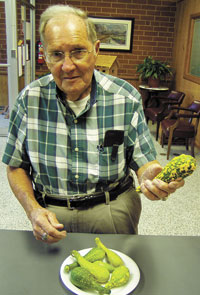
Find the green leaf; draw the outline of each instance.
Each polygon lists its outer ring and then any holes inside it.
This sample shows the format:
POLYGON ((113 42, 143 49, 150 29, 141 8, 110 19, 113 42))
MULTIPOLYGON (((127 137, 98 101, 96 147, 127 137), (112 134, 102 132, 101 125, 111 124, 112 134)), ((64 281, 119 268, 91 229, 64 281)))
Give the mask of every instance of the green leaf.
POLYGON ((144 62, 140 64, 137 65, 137 71, 140 75, 140 77, 145 79, 150 77, 157 78, 155 79, 159 78, 161 79, 166 77, 166 75, 173 75, 172 70, 168 63, 153 59, 151 56, 147 56, 144 60, 144 62))

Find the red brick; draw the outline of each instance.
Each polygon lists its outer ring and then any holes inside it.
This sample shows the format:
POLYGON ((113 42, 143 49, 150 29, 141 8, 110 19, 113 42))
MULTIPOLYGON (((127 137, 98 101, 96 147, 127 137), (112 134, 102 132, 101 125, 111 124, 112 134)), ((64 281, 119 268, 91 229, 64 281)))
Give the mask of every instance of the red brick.
POLYGON ((144 35, 144 31, 142 30, 135 30, 135 35, 136 33, 139 38, 137 39, 140 40, 140 36, 143 35, 144 35))
MULTIPOLYGON (((154 37, 153 40, 156 41, 160 43, 161 42, 165 42, 167 39, 164 37, 154 37)), ((161 34, 161 36, 162 36, 162 35, 161 34)))
POLYGON ((162 2, 161 1, 153 0, 148 0, 148 4, 161 5, 162 2))
POLYGON ((107 13, 117 13, 117 9, 113 8, 107 8, 103 7, 102 10, 102 11, 104 14, 105 17, 107 13))
POLYGON ((140 26, 139 28, 141 29, 139 30, 146 31, 152 30, 152 27, 148 26, 140 26))
POLYGON ((176 0, 170 1, 165 0, 163 1, 165 5, 172 6, 174 6, 175 8, 176 4, 177 1, 176 0))
POLYGON ((132 14, 130 10, 125 8, 118 9, 117 7, 117 11, 119 14, 123 14, 123 17, 127 17, 130 13, 130 16, 132 16, 132 14))
MULTIPOLYGON (((169 57, 173 54, 168 52, 161 53, 163 52, 158 52, 155 54, 159 57, 163 57, 162 56, 164 57, 162 58, 169 57)), ((166 60, 166 59, 165 58, 165 60, 166 60)))
POLYGON ((152 41, 152 37, 150 36, 141 36, 140 35, 139 40, 152 41))
POLYGON ((165 26, 160 27, 162 26, 158 27, 154 27, 154 31, 163 32, 169 31, 167 30, 169 29, 165 26))
POLYGON ((144 41, 143 44, 145 45, 152 46, 156 45, 155 42, 148 41, 144 41))
POLYGON ((158 36, 158 32, 150 31, 146 31, 145 30, 144 35, 149 36, 158 36))
POLYGON ((143 5, 143 7, 142 8, 146 10, 155 10, 156 8, 156 6, 154 5, 143 5))
POLYGON ((167 43, 164 47, 159 43, 157 47, 155 46, 156 47, 152 48, 158 52, 162 51, 162 52, 166 51, 166 47, 169 45, 167 43))
MULTIPOLYGON (((71 0, 73 1, 65 1, 65 4, 71 5, 75 7, 80 7, 81 5, 81 1, 71 0)), ((59 2, 57 0, 53 0, 55 3, 56 4, 59 2)))
POLYGON ((144 9, 144 5, 135 4, 133 3, 129 3, 128 5, 127 3, 127 8, 130 9, 136 10, 137 9, 144 9))
MULTIPOLYGON (((139 4, 147 4, 148 0, 134 0, 134 4, 138 3, 139 4)), ((130 0, 116 0, 117 2, 122 3, 130 3, 130 0)), ((115 3, 115 0, 114 1, 115 3)))
POLYGON ((168 11, 166 12, 167 11, 164 11, 160 12, 161 16, 172 17, 176 16, 175 15, 175 12, 168 11))
POLYGON ((147 11, 147 15, 152 15, 156 16, 156 20, 158 15, 159 16, 160 16, 160 12, 158 11, 147 11))
MULTIPOLYGON (((117 55, 120 65, 119 74, 123 79, 123 76, 132 77, 131 82, 139 76, 135 72, 134 65, 135 65, 143 61, 146 56, 150 55, 164 61, 168 60, 171 61, 172 57, 172 50, 174 39, 174 27, 176 7, 176 0, 113 0, 109 1, 105 0, 45 0, 42 1, 36 0, 36 35, 38 41, 39 35, 38 36, 39 17, 40 13, 49 5, 58 3, 65 3, 87 10, 89 15, 114 18, 115 17, 123 18, 130 17, 135 19, 133 38, 133 48, 132 53, 124 52, 101 51, 101 54, 117 55)), ((37 70, 46 72, 47 70, 46 65, 41 66, 37 65, 37 70)), ((1 18, 1 11, 2 3, 0 3, 0 20, 1 18)))
POLYGON ((136 20, 135 23, 135 27, 139 26, 140 25, 145 25, 146 23, 146 21, 142 20, 136 20))
POLYGON ((128 7, 127 6, 124 2, 123 4, 121 3, 122 4, 118 3, 114 2, 116 3, 112 3, 112 7, 119 9, 123 9, 128 7))
POLYGON ((143 20, 152 21, 156 20, 155 19, 154 16, 152 16, 146 15, 148 16, 143 16, 143 20))

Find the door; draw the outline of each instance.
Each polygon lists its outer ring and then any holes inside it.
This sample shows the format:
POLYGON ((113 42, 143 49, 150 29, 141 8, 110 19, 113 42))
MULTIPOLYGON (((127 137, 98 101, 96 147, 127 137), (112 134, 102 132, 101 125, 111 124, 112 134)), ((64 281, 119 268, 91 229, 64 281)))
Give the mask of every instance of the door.
POLYGON ((1 85, 1 102, 6 104, 1 106, 1 111, 2 112, 4 111, 3 107, 9 107, 6 113, 0 115, 0 136, 6 136, 8 129, 8 124, 9 118, 6 119, 6 114, 8 118, 10 108, 12 108, 14 100, 18 92, 17 59, 17 44, 16 15, 16 0, 8 0, 4 1, 0 0, 0 5, 2 13, 1 14, 1 29, 3 32, 1 42, 1 58, 0 63, 1 85))
POLYGON ((20 90, 30 82, 35 79, 35 0, 21 0, 18 4, 16 0, 0 0, 0 29, 2 33, 0 40, 0 136, 7 136, 9 120, 9 113, 12 109, 17 96, 20 90), (23 81, 24 81, 22 86, 20 82, 20 75, 21 58, 18 44, 20 36, 16 35, 20 28, 17 28, 17 4, 21 10, 21 18, 18 22, 18 26, 23 26, 23 32, 24 52, 28 52, 29 57, 25 56, 25 61, 22 69, 23 81), (27 14, 29 18, 27 22, 27 14), (9 110, 5 110, 7 106, 9 110), (29 33, 26 29, 29 28, 29 33))

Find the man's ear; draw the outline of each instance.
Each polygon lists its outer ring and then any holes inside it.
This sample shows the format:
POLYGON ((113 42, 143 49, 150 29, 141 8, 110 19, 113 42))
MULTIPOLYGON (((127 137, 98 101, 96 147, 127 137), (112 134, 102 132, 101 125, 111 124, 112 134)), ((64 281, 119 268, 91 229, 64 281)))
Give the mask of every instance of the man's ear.
POLYGON ((48 61, 47 63, 45 52, 43 50, 43 54, 44 60, 48 68, 48 61))
POLYGON ((98 56, 100 47, 100 40, 97 40, 95 43, 95 55, 98 56))
POLYGON ((46 58, 45 50, 43 46, 43 50, 42 48, 43 52, 43 56, 46 64, 49 70, 50 70, 50 68, 46 58))

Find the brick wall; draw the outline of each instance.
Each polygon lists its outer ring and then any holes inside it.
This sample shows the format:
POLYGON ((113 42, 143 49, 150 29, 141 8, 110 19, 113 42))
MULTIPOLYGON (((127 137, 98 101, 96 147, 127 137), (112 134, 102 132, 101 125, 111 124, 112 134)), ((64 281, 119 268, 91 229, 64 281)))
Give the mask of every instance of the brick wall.
MULTIPOLYGON (((36 0, 36 41, 39 40, 38 28, 40 15, 47 6, 54 4, 69 4, 83 9, 87 11, 89 15, 94 16, 107 17, 134 18, 135 22, 133 36, 133 48, 131 53, 123 52, 118 52, 102 51, 101 54, 117 55, 119 64, 119 72, 118 76, 127 80, 134 85, 137 84, 138 76, 135 69, 137 64, 143 61, 146 56, 151 55, 155 58, 172 63, 172 58, 174 39, 174 31, 176 7, 176 0, 109 0, 61 0, 63 1, 55 0, 36 0)), ((1 62, 5 62, 6 53, 5 44, 5 30, 4 26, 5 22, 4 7, 3 8, 4 3, 0 1, 0 22, 1 26, 0 31, 0 54, 1 62)), ((45 73, 48 68, 44 65, 36 65, 36 72, 41 73, 45 73)), ((20 9, 18 6, 18 16, 20 19, 20 9)), ((19 1, 17 1, 18 5, 19 7, 19 1)))
MULTIPOLYGON (((5 3, 0 1, 0 63, 7 63, 6 43, 6 29, 5 12, 5 3)), ((1 68, 1 70, 5 70, 5 68, 1 68)))
MULTIPOLYGON (((133 48, 131 53, 123 52, 114 52, 102 51, 101 54, 117 55, 119 64, 119 72, 118 76, 127 80, 134 85, 137 85, 138 75, 136 72, 136 65, 141 62, 146 56, 151 55, 155 58, 172 63, 172 59, 174 39, 174 31, 176 7, 176 0, 110 0, 97 0, 99 1, 91 0, 73 0, 67 1, 46 0, 40 1, 36 0, 36 4, 37 10, 36 9, 37 26, 38 28, 39 20, 39 16, 46 7, 53 4, 69 4, 83 9, 87 11, 89 15, 94 16, 107 17, 134 18, 135 22, 133 36, 133 48)), ((47 69, 43 66, 41 67, 37 67, 37 70, 42 71, 47 69)))

